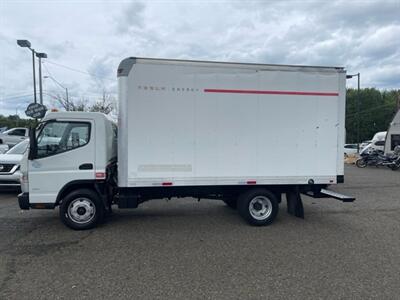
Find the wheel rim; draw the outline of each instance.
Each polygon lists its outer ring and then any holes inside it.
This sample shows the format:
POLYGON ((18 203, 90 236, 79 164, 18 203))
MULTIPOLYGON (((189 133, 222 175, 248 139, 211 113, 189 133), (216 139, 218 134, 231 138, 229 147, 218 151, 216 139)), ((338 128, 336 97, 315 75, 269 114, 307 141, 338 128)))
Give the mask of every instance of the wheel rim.
POLYGON ((357 161, 357 166, 361 167, 365 167, 367 164, 365 160, 363 159, 361 159, 357 161))
POLYGON ((252 199, 249 203, 249 210, 250 214, 254 219, 259 220, 264 220, 270 217, 270 216, 272 212, 272 204, 270 200, 267 197, 263 196, 256 196, 256 197, 252 199))
POLYGON ((88 222, 92 221, 95 216, 96 210, 95 206, 92 200, 88 198, 82 197, 81 197, 74 200, 69 204, 67 212, 70 219, 76 223, 81 224, 90 223, 88 222))

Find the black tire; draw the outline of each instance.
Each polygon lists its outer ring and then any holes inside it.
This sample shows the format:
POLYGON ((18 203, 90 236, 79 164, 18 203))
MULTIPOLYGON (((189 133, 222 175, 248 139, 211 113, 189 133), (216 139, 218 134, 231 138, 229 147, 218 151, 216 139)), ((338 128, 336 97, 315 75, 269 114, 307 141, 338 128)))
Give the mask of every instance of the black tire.
POLYGON ((88 189, 79 189, 68 194, 61 202, 59 211, 60 213, 60 217, 63 223, 70 228, 76 230, 84 230, 94 228, 98 223, 102 222, 104 215, 104 206, 100 198, 97 193, 92 190, 88 189), (78 215, 84 219, 80 221, 77 218, 78 215))
POLYGON ((232 209, 237 209, 237 198, 235 197, 231 197, 223 199, 223 201, 226 205, 232 209))
POLYGON ((237 204, 239 213, 249 224, 257 226, 261 226, 270 225, 275 219, 277 215, 279 210, 279 206, 278 201, 275 195, 269 191, 265 189, 261 188, 254 188, 240 195, 237 204), (266 204, 265 207, 266 210, 264 215, 262 215, 264 211, 263 204, 260 204, 256 201, 261 201, 266 204), (259 210, 255 205, 258 203, 260 206, 259 210), (260 214, 257 218, 254 214, 260 214))
POLYGON ((388 167, 390 168, 390 169, 394 171, 398 170, 400 167, 400 165, 392 165, 388 167))
POLYGON ((367 165, 366 161, 362 158, 358 159, 356 162, 356 166, 360 168, 365 168, 367 165))

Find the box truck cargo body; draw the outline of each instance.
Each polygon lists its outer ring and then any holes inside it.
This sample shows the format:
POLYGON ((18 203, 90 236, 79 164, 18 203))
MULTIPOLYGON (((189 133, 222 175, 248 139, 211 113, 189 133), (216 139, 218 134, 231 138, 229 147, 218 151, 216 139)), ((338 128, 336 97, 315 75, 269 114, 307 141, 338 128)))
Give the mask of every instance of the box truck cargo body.
POLYGON ((59 120, 90 123, 90 130, 76 129, 75 135, 66 132, 59 140, 65 139, 64 144, 73 138, 84 146, 52 154, 53 160, 61 161, 78 150, 86 153, 88 162, 82 162, 86 171, 85 178, 70 178, 64 183, 61 179, 51 193, 45 191, 41 194, 30 185, 28 191, 20 195, 20 205, 25 208, 42 206, 51 207, 60 205, 61 218, 69 226, 76 229, 93 227, 101 216, 95 216, 97 211, 108 212, 115 203, 121 208, 133 208, 147 200, 168 197, 190 197, 221 199, 234 208, 250 223, 256 225, 270 224, 276 216, 282 193, 286 194, 289 212, 298 216, 303 216, 300 192, 315 197, 332 197, 351 202, 353 198, 329 192, 326 187, 343 181, 343 156, 345 104, 345 72, 343 68, 229 63, 133 58, 126 58, 118 66, 118 94, 119 100, 118 137, 112 138, 113 123, 102 115, 87 113, 49 113, 44 119, 36 138, 31 135, 32 144, 26 171, 31 178, 31 165, 49 158, 37 156, 42 146, 38 142, 47 124, 59 120), (116 138, 118 143, 118 159, 114 156, 116 138), (88 200, 84 204, 74 201, 79 198, 88 200), (93 153, 92 157, 85 152, 85 148, 93 153), (89 150, 92 141, 94 149, 89 150))
POLYGON ((242 184, 250 180, 263 184, 307 184, 311 178, 316 183, 336 183, 338 175, 343 175, 343 158, 345 91, 345 74, 342 69, 328 68, 202 63, 132 59, 120 67, 119 86, 120 107, 119 124, 119 157, 127 158, 125 164, 119 168, 119 184, 124 187, 139 186, 152 186, 168 181, 177 186, 186 185, 242 184))

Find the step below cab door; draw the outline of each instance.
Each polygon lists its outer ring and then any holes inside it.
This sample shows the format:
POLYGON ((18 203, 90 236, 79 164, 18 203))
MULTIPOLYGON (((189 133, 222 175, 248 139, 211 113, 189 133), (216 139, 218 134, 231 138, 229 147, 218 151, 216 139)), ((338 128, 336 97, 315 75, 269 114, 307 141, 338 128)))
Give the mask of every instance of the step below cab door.
POLYGON ((95 125, 93 120, 51 120, 44 123, 38 131, 37 136, 37 153, 34 159, 29 160, 29 203, 49 203, 54 204, 58 194, 63 187, 71 181, 82 180, 91 180, 95 179, 95 138, 94 131, 95 125))

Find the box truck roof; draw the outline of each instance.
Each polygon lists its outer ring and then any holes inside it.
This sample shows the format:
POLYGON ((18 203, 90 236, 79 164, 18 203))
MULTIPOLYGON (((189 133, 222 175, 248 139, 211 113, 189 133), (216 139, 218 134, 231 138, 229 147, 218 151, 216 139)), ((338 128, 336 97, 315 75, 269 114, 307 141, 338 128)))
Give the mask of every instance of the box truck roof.
POLYGON ((289 65, 267 64, 246 63, 226 62, 208 61, 186 60, 168 59, 152 58, 148 58, 130 57, 121 61, 121 62, 118 68, 118 76, 128 76, 129 72, 134 64, 138 63, 145 64, 156 64, 185 65, 196 65, 206 67, 223 67, 230 68, 228 67, 237 68, 264 70, 296 71, 313 72, 345 72, 344 67, 315 66, 297 65, 289 65))

